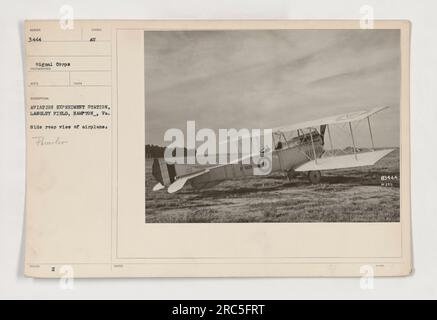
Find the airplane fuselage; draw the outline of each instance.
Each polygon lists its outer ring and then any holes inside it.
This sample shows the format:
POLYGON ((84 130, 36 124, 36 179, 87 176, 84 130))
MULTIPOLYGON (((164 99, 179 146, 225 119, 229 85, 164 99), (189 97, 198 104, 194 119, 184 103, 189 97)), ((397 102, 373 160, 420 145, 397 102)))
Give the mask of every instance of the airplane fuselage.
MULTIPOLYGON (((265 174, 261 174, 259 168, 256 164, 245 164, 241 162, 236 163, 223 166, 196 178, 191 181, 191 184, 195 189, 211 187, 225 180, 236 179, 240 179, 245 177, 263 175, 268 175, 277 172, 289 172, 300 165, 308 161, 321 156, 324 152, 323 145, 323 138, 319 135, 315 135, 313 138, 313 143, 308 139, 291 146, 287 145, 273 151, 271 161, 271 169, 265 174)), ((179 177, 182 173, 186 173, 185 165, 176 165, 176 173, 179 177)), ((189 173, 195 172, 192 169, 189 173)))

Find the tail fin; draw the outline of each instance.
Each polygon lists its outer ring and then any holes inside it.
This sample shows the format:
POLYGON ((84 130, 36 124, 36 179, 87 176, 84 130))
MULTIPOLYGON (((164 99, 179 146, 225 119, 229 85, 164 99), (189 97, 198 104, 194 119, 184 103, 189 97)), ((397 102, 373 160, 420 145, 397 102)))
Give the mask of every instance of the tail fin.
POLYGON ((162 158, 158 158, 160 159, 155 158, 153 162, 152 169, 152 174, 156 180, 160 183, 165 186, 168 186, 176 180, 176 174, 175 165, 173 164, 171 165, 166 163, 164 159, 162 158))

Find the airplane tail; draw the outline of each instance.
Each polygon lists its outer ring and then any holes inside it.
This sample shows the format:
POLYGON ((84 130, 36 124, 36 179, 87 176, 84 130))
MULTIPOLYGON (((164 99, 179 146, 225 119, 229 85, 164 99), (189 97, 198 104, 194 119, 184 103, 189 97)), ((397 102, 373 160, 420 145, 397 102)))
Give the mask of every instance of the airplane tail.
POLYGON ((206 169, 177 176, 176 171, 176 164, 167 164, 163 158, 155 158, 153 162, 152 169, 152 176, 159 182, 151 189, 154 191, 158 191, 167 188, 167 193, 173 193, 178 191, 183 188, 186 182, 197 177, 206 174, 210 170, 206 169))
POLYGON ((176 179, 176 172, 175 165, 173 164, 167 164, 165 160, 162 158, 155 158, 153 162, 152 169, 152 174, 155 179, 163 186, 168 186, 173 183, 176 179))

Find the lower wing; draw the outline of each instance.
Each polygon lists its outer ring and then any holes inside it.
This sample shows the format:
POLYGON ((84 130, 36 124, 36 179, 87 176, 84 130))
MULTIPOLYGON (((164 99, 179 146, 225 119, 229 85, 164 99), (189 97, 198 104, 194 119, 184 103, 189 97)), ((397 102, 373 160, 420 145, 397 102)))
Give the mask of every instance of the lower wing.
POLYGON ((365 166, 369 166, 373 165, 378 161, 393 151, 395 149, 386 149, 382 150, 374 151, 360 153, 326 157, 313 160, 307 162, 301 165, 293 170, 300 172, 307 171, 316 171, 327 170, 342 169, 365 166))

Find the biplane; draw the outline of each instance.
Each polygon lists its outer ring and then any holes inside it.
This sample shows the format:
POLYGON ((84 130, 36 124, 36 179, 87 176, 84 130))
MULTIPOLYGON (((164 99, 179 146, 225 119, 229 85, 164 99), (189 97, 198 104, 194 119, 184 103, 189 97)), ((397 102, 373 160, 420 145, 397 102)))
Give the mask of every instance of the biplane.
MULTIPOLYGON (((372 166, 395 149, 375 149, 370 117, 389 107, 382 107, 368 110, 348 113, 288 126, 272 129, 272 140, 274 148, 271 152, 269 167, 269 173, 283 172, 291 180, 296 174, 303 173, 307 175, 310 183, 315 184, 320 183, 322 171, 367 166, 372 166), (352 147, 349 148, 350 152, 340 152, 334 146, 330 128, 335 125, 341 125, 347 127, 352 147), (352 123, 366 121, 369 132, 369 136, 372 148, 362 149, 357 146, 352 123), (329 150, 325 145, 325 135, 328 134, 329 150)), ((173 193, 180 190, 189 183, 196 191, 212 187, 223 181, 231 179, 240 179, 245 177, 257 175, 256 171, 260 165, 256 159, 249 165, 243 163, 241 158, 231 163, 206 167, 194 168, 180 164, 168 164, 163 158, 153 160, 152 173, 158 183, 153 188, 153 192, 167 188, 167 193, 173 193)))

